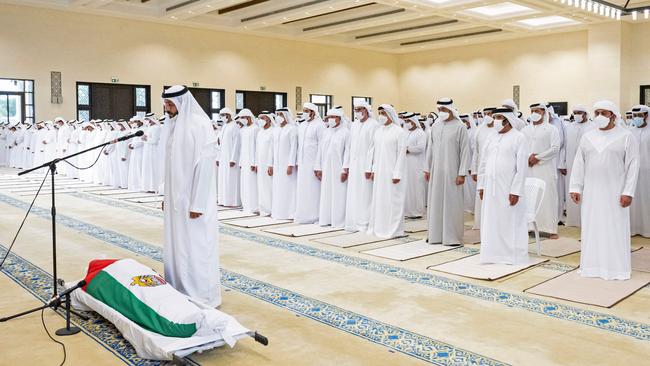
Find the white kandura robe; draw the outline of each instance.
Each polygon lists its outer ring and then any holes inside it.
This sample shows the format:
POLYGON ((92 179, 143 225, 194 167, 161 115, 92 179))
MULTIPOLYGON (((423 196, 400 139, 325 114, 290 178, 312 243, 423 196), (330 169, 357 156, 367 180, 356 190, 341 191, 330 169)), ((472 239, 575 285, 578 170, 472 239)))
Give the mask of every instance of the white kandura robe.
POLYGON ((3 167, 7 165, 8 151, 7 142, 7 138, 9 131, 4 127, 0 127, 0 166, 2 166, 3 167))
POLYGON ((569 196, 569 182, 573 167, 573 163, 582 137, 583 135, 596 127, 592 121, 589 120, 582 123, 573 122, 566 126, 565 127, 565 145, 566 157, 567 175, 558 177, 561 179, 565 179, 565 186, 566 216, 565 225, 567 226, 580 227, 581 216, 580 213, 580 205, 574 203, 569 196))
MULTIPOLYGON (((470 143, 472 147, 472 151, 470 169, 472 175, 478 175, 478 171, 483 157, 483 151, 487 143, 493 135, 496 135, 497 131, 493 124, 492 128, 485 124, 481 124, 471 138, 470 143)), ((478 196, 478 189, 475 194, 474 217, 474 221, 472 229, 476 230, 480 229, 481 221, 481 214, 482 202, 478 196)))
POLYGON ((22 153, 23 157, 22 162, 23 160, 23 168, 28 169, 32 167, 33 161, 33 156, 31 148, 32 142, 33 137, 35 133, 35 128, 33 127, 26 130, 24 134, 23 147, 23 151, 22 153))
POLYGON ((560 140, 558 128, 548 123, 544 122, 538 125, 530 124, 520 131, 527 137, 529 150, 531 154, 535 154, 540 161, 534 166, 530 168, 529 176, 541 179, 546 183, 545 193, 536 219, 539 231, 551 234, 557 234, 558 230, 558 206, 559 202, 557 185, 558 173, 556 159, 560 150, 560 140))
MULTIPOLYGON (((96 164, 93 168, 93 179, 94 183, 104 185, 108 184, 108 180, 109 168, 107 165, 108 160, 106 155, 102 151, 96 164)), ((105 130, 98 129, 100 130, 95 131, 94 140, 91 146, 95 146, 101 144, 105 142, 109 139, 109 134, 112 132, 107 129, 105 130)))
MULTIPOLYGON (((95 154, 88 152, 78 156, 77 162, 77 166, 82 169, 79 170, 79 179, 84 182, 92 182, 93 174, 93 168, 88 168, 95 160, 95 154)), ((84 130, 80 132, 78 140, 79 142, 79 151, 81 151, 91 147, 94 140, 94 131, 84 130)))
POLYGON ((350 132, 345 126, 340 125, 335 128, 327 128, 324 133, 321 141, 319 145, 317 156, 314 165, 314 170, 322 172, 320 192, 319 226, 331 226, 335 228, 344 228, 346 211, 347 182, 341 182, 341 173, 343 173, 344 162, 348 160, 350 132))
POLYGON ((371 152, 373 158, 371 171, 374 175, 373 184, 373 190, 367 234, 383 238, 392 238, 404 235, 404 209, 406 185, 404 181, 406 174, 406 133, 402 128, 394 123, 383 125, 376 128, 374 145, 371 152), (398 184, 393 183, 393 179, 401 179, 398 184))
POLYGON ((236 122, 229 122, 224 125, 222 129, 219 138, 220 149, 219 153, 218 192, 218 201, 220 205, 231 207, 237 207, 241 205, 240 192, 240 167, 236 164, 239 160, 240 148, 240 128, 236 122), (229 163, 236 163, 232 168, 229 163))
MULTIPOLYGON (((128 185, 129 160, 131 151, 128 147, 128 141, 116 143, 115 151, 117 162, 117 169, 116 171, 117 177, 116 181, 119 188, 127 188, 128 185)), ((128 130, 120 132, 120 136, 128 134, 128 130)), ((158 155, 163 157, 164 155, 158 155)))
MULTIPOLYGON (((477 193, 476 187, 477 183, 472 179, 471 174, 468 174, 466 178, 463 186, 464 196, 464 211, 469 213, 473 213, 476 203, 475 201, 477 193)), ((468 140, 470 160, 470 173, 471 171, 471 164, 472 158, 475 153, 474 150, 474 146, 472 142, 477 131, 477 129, 474 125, 474 127, 468 128, 468 140)), ((470 120, 470 124, 472 123, 470 120)))
POLYGON ((631 231, 631 236, 640 235, 646 237, 650 237, 650 127, 647 126, 642 128, 633 127, 628 130, 636 137, 639 144, 639 162, 640 168, 638 181, 633 201, 630 209, 631 231))
MULTIPOLYGON (((553 115, 550 119, 549 123, 557 128, 558 130, 560 142, 560 147, 556 159, 557 169, 567 169, 566 156, 565 131, 565 123, 562 119, 555 115, 553 115)), ((558 213, 558 221, 563 220, 563 213, 565 209, 565 178, 559 171, 557 172, 558 178, 556 181, 556 186, 558 203, 557 207, 558 213)))
MULTIPOLYGON (((140 136, 132 138, 128 147, 130 151, 128 177, 128 190, 135 192, 139 192, 143 191, 142 167, 143 161, 143 146, 144 144, 140 136)), ((142 128, 137 128, 132 132, 135 133, 142 128)))
POLYGON ((424 216, 426 211, 425 202, 426 198, 425 188, 427 183, 423 173, 426 168, 426 156, 425 152, 426 146, 426 134, 420 127, 413 130, 405 131, 407 135, 406 175, 405 180, 406 187, 405 198, 405 208, 404 215, 407 217, 420 217, 424 216))
POLYGON ((350 145, 348 157, 348 161, 344 162, 344 167, 349 169, 346 205, 346 222, 345 229, 348 231, 366 231, 368 226, 370 214, 369 208, 372 201, 373 181, 366 178, 365 173, 371 171, 372 165, 375 133, 379 125, 375 119, 369 118, 365 122, 356 121, 352 122, 350 128, 350 145))
POLYGON ((158 162, 160 155, 158 155, 158 145, 160 141, 161 129, 160 125, 156 124, 148 127, 144 130, 146 139, 142 138, 143 145, 142 150, 142 190, 148 192, 157 192, 162 180, 158 162))
MULTIPOLYGON (((193 173, 183 179, 173 178, 179 172, 172 168, 172 154, 175 136, 174 132, 176 120, 169 120, 170 132, 167 139, 165 158, 164 197, 164 269, 165 279, 177 290, 210 306, 219 306, 221 302, 218 228, 215 175, 214 146, 187 146, 189 156, 192 150, 201 152, 199 156, 193 156, 186 164, 186 169, 193 173), (200 217, 191 220, 189 211, 203 213, 200 217), (185 181, 185 186, 173 186, 178 181, 185 181)), ((210 133, 207 129, 212 127, 206 122, 202 129, 197 128, 192 132, 198 141, 205 141, 215 138, 197 137, 198 133, 210 133)), ((182 121, 189 124, 194 121, 182 121)))
POLYGON ((507 133, 493 135, 485 146, 484 157, 479 169, 479 180, 477 190, 484 190, 482 206, 483 217, 480 230, 481 237, 480 258, 480 263, 514 264, 512 265, 524 264, 528 262, 528 224, 526 215, 525 190, 525 182, 528 169, 528 158, 530 154, 528 148, 528 143, 524 135, 514 128, 507 133), (516 205, 510 206, 509 195, 515 195, 520 198, 516 205))
POLYGON ((466 126, 457 119, 446 122, 440 121, 433 124, 428 145, 426 171, 430 172, 428 210, 428 244, 456 245, 463 244, 464 228, 464 212, 463 208, 464 198, 463 186, 455 184, 458 176, 464 176, 468 178, 470 163, 468 132, 466 126))
POLYGON ((298 140, 297 165, 298 169, 297 176, 296 199, 297 203, 294 218, 295 223, 309 224, 318 222, 321 183, 314 174, 314 167, 319 145, 326 128, 324 122, 319 118, 315 118, 314 120, 301 123, 298 127, 298 140))
MULTIPOLYGON (((118 173, 119 175, 118 155, 116 151, 116 144, 109 144, 104 151, 109 154, 106 155, 107 161, 105 165, 108 173, 107 176, 106 184, 116 188, 119 187, 119 180, 118 173)), ((107 136, 107 140, 112 140, 117 139, 120 135, 117 130, 112 130, 107 136)))
POLYGON ((258 199, 259 213, 262 217, 271 215, 272 209, 273 185, 273 177, 268 174, 268 167, 272 166, 274 135, 275 128, 271 127, 265 129, 261 127, 256 139, 256 147, 254 164, 257 168, 257 177, 258 199))
POLYGON ((297 176, 295 167, 296 161, 298 140, 297 139, 297 126, 287 124, 283 127, 275 127, 273 133, 273 153, 271 159, 273 169, 272 210, 271 217, 278 220, 289 219, 293 219, 296 207, 296 186, 297 176), (287 175, 287 168, 290 166, 294 167, 291 175, 287 175))
POLYGON ((256 148, 256 139, 260 129, 258 125, 252 123, 251 125, 242 127, 240 131, 240 152, 239 157, 240 179, 240 187, 242 210, 246 213, 255 213, 259 212, 257 176, 261 172, 256 172, 250 169, 255 166, 256 148))
POLYGON ((627 128, 618 126, 608 131, 596 129, 584 134, 574 160, 572 174, 570 180, 570 192, 581 193, 581 245, 580 274, 584 277, 598 277, 608 280, 624 280, 630 278, 631 268, 630 209, 620 206, 621 195, 634 196, 639 170, 639 147, 638 142, 627 128))
MULTIPOLYGON (((57 157, 60 158, 64 156, 69 155, 69 139, 72 132, 72 127, 66 123, 58 129, 57 144, 57 157)), ((59 173, 66 176, 70 177, 70 170, 73 169, 71 166, 65 163, 57 164, 57 169, 59 173)))

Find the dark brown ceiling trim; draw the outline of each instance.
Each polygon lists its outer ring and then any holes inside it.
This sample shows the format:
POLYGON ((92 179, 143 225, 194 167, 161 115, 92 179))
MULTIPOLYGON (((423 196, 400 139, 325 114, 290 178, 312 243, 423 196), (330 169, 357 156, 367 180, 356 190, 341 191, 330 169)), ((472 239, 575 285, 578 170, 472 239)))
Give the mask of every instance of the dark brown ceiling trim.
POLYGON ((456 35, 446 36, 433 38, 407 42, 401 43, 400 42, 400 46, 406 46, 418 44, 438 41, 445 40, 460 38, 473 36, 486 34, 495 33, 503 31, 502 29, 492 29, 490 30, 467 33, 456 35))
POLYGON ((357 36, 356 35, 355 39, 361 39, 391 34, 415 30, 424 29, 432 27, 435 27, 458 23, 459 21, 455 19, 451 20, 448 20, 440 22, 426 24, 404 28, 373 33, 357 36))
POLYGON ((270 0, 250 0, 239 4, 234 5, 218 10, 218 14, 220 15, 239 10, 252 6, 267 2, 270 0))
POLYGON ((372 5, 376 5, 378 3, 373 2, 369 3, 352 7, 347 8, 329 12, 315 15, 303 18, 293 20, 282 23, 283 25, 290 24, 296 22, 312 19, 324 16, 330 15, 347 11, 365 7, 372 5))
POLYGON ((169 7, 165 9, 166 11, 167 12, 175 10, 183 7, 197 2, 201 0, 187 0, 180 3, 169 7))
POLYGON ((308 27, 302 29, 303 32, 320 29, 329 27, 334 26, 370 19, 400 13, 405 11, 405 9, 402 8, 380 13, 349 19, 339 21, 320 25, 316 26, 308 27))
POLYGON ((269 16, 280 14, 285 12, 290 11, 317 4, 322 3, 329 1, 330 0, 313 0, 305 3, 300 4, 280 9, 264 13, 249 17, 241 19, 240 21, 242 23, 255 20, 269 16))

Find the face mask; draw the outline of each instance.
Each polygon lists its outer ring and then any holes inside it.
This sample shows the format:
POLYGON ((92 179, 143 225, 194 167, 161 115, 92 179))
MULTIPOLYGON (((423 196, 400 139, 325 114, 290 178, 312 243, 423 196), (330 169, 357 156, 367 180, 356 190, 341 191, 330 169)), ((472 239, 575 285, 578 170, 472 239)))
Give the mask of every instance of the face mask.
POLYGON ((594 117, 594 122, 595 122, 598 128, 604 128, 608 126, 610 122, 610 120, 608 117, 601 115, 600 115, 595 118, 594 117))
POLYGON ((535 122, 539 122, 542 118, 542 115, 536 112, 534 113, 532 113, 530 117, 530 120, 535 123, 535 122))
POLYGON ((449 113, 445 112, 441 112, 439 115, 439 117, 442 121, 446 121, 449 117, 450 116, 449 113))
POLYGON ((426 124, 429 126, 431 126, 433 124, 434 120, 432 117, 428 117, 426 120, 426 124))
POLYGON ((508 122, 505 120, 494 120, 494 128, 496 128, 498 132, 500 132, 504 129, 508 122))
POLYGON ((257 121, 257 125, 262 128, 266 125, 266 121, 263 119, 258 119, 257 121))
POLYGON ((354 112, 354 118, 357 120, 361 120, 363 117, 363 113, 361 112, 354 112))
POLYGON ((337 124, 336 119, 332 118, 331 118, 329 119, 328 120, 328 124, 329 128, 334 128, 336 125, 337 124))
POLYGON ((388 122, 388 118, 386 116, 382 115, 380 115, 378 119, 378 122, 383 125, 384 125, 388 122))
POLYGON ((485 124, 489 124, 493 122, 494 121, 492 117, 490 116, 484 116, 483 119, 483 123, 485 124))
POLYGON ((302 118, 306 120, 307 122, 310 118, 310 113, 306 112, 303 112, 302 114, 302 118))
POLYGON ((632 123, 633 126, 638 127, 642 126, 644 123, 644 118, 642 117, 634 117, 632 123))
POLYGON ((583 120, 583 116, 580 114, 575 114, 574 117, 574 121, 578 123, 581 123, 583 120))

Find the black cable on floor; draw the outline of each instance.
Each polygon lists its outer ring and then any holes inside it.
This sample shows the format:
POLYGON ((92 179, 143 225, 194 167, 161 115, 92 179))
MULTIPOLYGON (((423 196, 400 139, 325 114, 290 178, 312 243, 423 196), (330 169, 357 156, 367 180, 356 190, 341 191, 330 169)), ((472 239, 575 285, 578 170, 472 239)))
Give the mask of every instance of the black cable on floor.
POLYGON ((44 318, 44 314, 45 308, 41 310, 41 319, 43 327, 46 333, 51 340, 61 346, 63 350, 63 360, 60 364, 59 366, 63 366, 66 360, 67 356, 65 344, 53 338, 49 332, 45 323, 44 318))
POLYGON ((29 207, 10 245, 7 250, 5 255, 0 262, 0 269, 2 268, 12 249, 16 241, 18 236, 22 229, 26 220, 29 215, 34 204, 49 174, 50 170, 48 169, 29 207))

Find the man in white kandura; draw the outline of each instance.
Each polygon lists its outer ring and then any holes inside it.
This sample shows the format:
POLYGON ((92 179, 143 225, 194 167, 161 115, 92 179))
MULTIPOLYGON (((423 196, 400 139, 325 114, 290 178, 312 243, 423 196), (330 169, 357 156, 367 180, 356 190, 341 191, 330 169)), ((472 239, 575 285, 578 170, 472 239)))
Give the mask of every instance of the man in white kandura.
POLYGON ((422 173, 425 169, 426 159, 425 153, 426 145, 426 134, 420 126, 417 113, 410 113, 404 116, 405 120, 404 128, 407 135, 407 142, 406 159, 407 165, 405 182, 406 186, 405 199, 405 216, 409 218, 419 218, 423 217, 426 211, 425 204, 426 198, 425 187, 427 183, 422 173))
POLYGON ((383 238, 392 238, 404 235, 404 211, 406 186, 403 180, 406 174, 406 133, 398 124, 398 116, 393 106, 386 104, 381 104, 378 109, 380 127, 377 128, 372 153, 373 159, 371 168, 368 172, 374 184, 370 212, 369 224, 367 234, 383 238))
MULTIPOLYGON (((478 170, 483 158, 483 151, 490 138, 497 133, 497 129, 494 126, 494 121, 491 116, 488 117, 481 117, 481 123, 476 130, 470 141, 472 153, 470 167, 470 171, 472 175, 472 180, 476 182, 478 181, 478 170)), ((481 221, 481 212, 482 200, 475 196, 474 217, 474 221, 472 229, 476 230, 480 229, 481 221)), ((491 114, 497 108, 488 108, 483 111, 489 110, 491 114)), ((478 197, 478 192, 476 194, 478 197)))
POLYGON ((298 132, 292 115, 288 108, 282 108, 277 110, 276 125, 273 132, 273 152, 268 169, 268 174, 272 176, 273 186, 272 211, 271 217, 280 220, 293 219, 296 209, 296 173, 295 169, 298 143, 298 132))
POLYGON ((583 106, 578 106, 573 109, 574 121, 565 127, 565 145, 566 157, 567 175, 558 177, 561 179, 566 177, 566 215, 565 226, 580 227, 580 206, 573 202, 569 197, 569 181, 573 167, 573 164, 577 150, 583 135, 591 130, 595 127, 589 116, 587 109, 583 106))
POLYGON ((326 127, 319 114, 317 106, 312 103, 304 103, 302 116, 305 121, 298 126, 297 180, 296 195, 296 202, 298 202, 294 219, 295 223, 308 224, 318 222, 320 195, 320 182, 314 174, 314 166, 319 145, 326 128, 326 127))
POLYGON ((158 123, 158 120, 153 113, 149 113, 145 116, 144 120, 147 126, 144 131, 145 133, 141 138, 143 142, 143 146, 142 150, 143 155, 142 174, 142 190, 149 193, 157 192, 162 182, 161 172, 159 171, 157 162, 158 158, 158 144, 160 143, 161 127, 158 123))
POLYGON ((490 138, 485 147, 484 154, 478 173, 479 177, 477 189, 482 202, 482 209, 483 217, 480 230, 481 239, 480 258, 480 263, 510 264, 514 265, 528 263, 528 231, 524 196, 529 154, 527 141, 524 135, 513 127, 513 123, 518 123, 517 117, 507 109, 495 109, 494 118, 494 126, 498 133, 490 138))
POLYGON ((442 98, 438 102, 439 119, 433 124, 429 138, 425 176, 429 183, 428 214, 428 243, 452 246, 458 246, 463 244, 464 225, 464 196, 463 187, 465 179, 469 172, 470 159, 467 127, 460 121, 458 111, 455 109, 451 98, 442 98))
POLYGON ((220 205, 231 207, 237 207, 241 205, 239 180, 240 178, 240 170, 237 164, 239 159, 240 147, 240 128, 234 120, 234 113, 228 108, 224 108, 219 111, 221 117, 224 121, 224 125, 221 130, 218 139, 218 144, 220 145, 218 167, 219 165, 218 200, 220 205))
MULTIPOLYGON (((475 205, 475 199, 477 194, 476 185, 477 182, 472 179, 466 178, 463 186, 464 194, 464 211, 468 213, 473 213, 475 205)), ((471 174, 471 164, 472 158, 474 154, 472 141, 474 140, 474 136, 477 132, 477 128, 475 123, 472 119, 469 114, 460 115, 461 122, 466 126, 468 133, 468 137, 470 169, 469 173, 471 174)))
POLYGON ((324 133, 319 146, 314 166, 314 173, 321 182, 319 221, 320 226, 331 226, 335 228, 343 228, 345 224, 348 169, 344 169, 344 162, 348 160, 350 132, 345 119, 342 109, 330 109, 326 118, 328 126, 324 133))
POLYGON ((354 119, 350 127, 350 148, 349 159, 344 164, 344 168, 348 168, 348 182, 346 206, 346 219, 345 230, 354 232, 367 230, 370 213, 368 209, 372 200, 373 181, 369 177, 373 158, 371 152, 373 150, 375 133, 380 124, 372 116, 372 107, 366 101, 357 101, 354 105, 354 119))
POLYGON ((209 118, 185 86, 174 86, 164 91, 162 96, 168 117, 169 131, 165 155, 164 199, 163 203, 164 217, 164 269, 166 281, 179 291, 210 306, 217 306, 221 304, 216 191, 215 174, 215 148, 216 140, 209 118))
POLYGON ((558 239, 558 204, 559 204, 557 183, 558 175, 557 164, 556 160, 560 151, 561 142, 558 128, 549 123, 550 116, 545 103, 538 103, 530 106, 531 110, 531 123, 520 131, 527 137, 530 152, 529 163, 530 171, 529 176, 541 179, 546 183, 545 193, 537 217, 538 231, 550 234, 550 239, 558 239))
POLYGON ((251 214, 259 212, 257 179, 257 171, 255 167, 256 145, 256 140, 259 129, 254 116, 249 109, 242 109, 238 114, 238 119, 242 122, 243 126, 240 131, 240 151, 238 164, 240 169, 240 188, 241 200, 243 212, 251 214))
POLYGON ((629 130, 636 137, 639 144, 640 158, 639 162, 640 168, 638 181, 633 202, 630 208, 631 228, 631 235, 640 235, 646 237, 650 237, 650 128, 647 127, 650 120, 650 107, 643 105, 637 105, 632 109, 633 119, 629 130))
POLYGON ((585 134, 582 139, 576 154, 570 179, 570 194, 573 201, 581 204, 581 245, 580 274, 584 277, 599 277, 606 280, 625 280, 631 277, 630 205, 635 192, 639 171, 639 146, 637 140, 628 129, 619 125, 620 116, 616 105, 609 101, 599 101, 594 106, 594 122, 597 128, 585 134))
POLYGON ((273 146, 274 130, 273 125, 275 117, 271 112, 264 111, 259 116, 259 133, 257 133, 254 166, 257 177, 258 201, 259 212, 260 216, 270 216, 272 211, 273 177, 268 173, 268 167, 272 166, 273 152, 273 146))

